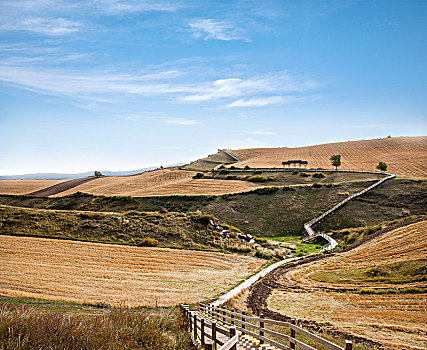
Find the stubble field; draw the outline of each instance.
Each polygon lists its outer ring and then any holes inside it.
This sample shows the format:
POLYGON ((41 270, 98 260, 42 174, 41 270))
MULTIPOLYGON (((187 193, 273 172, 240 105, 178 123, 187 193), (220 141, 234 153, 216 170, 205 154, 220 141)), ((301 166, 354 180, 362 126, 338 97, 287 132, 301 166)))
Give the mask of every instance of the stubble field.
POLYGON ((275 289, 267 300, 270 309, 291 317, 315 321, 319 323, 329 322, 340 331, 363 337, 380 343, 388 349, 425 349, 427 342, 427 292, 404 292, 405 288, 426 288, 425 272, 427 257, 427 221, 423 221, 390 231, 350 251, 336 254, 325 260, 302 265, 286 272, 279 280, 280 289, 275 289), (388 289, 388 292, 380 293, 371 292, 372 288, 388 289), (359 292, 367 289, 366 294, 359 292))
POLYGON ((329 160, 330 156, 334 154, 340 154, 342 163, 340 169, 353 170, 368 170, 375 171, 379 161, 387 163, 389 172, 408 176, 423 177, 427 176, 427 136, 420 136, 418 137, 402 137, 355 141, 332 143, 305 147, 291 148, 261 148, 234 150, 230 151, 242 161, 235 164, 235 166, 242 167, 248 165, 251 167, 282 167, 282 161, 294 159, 308 160, 308 167, 315 168, 333 169, 329 160))
POLYGON ((168 306, 180 303, 194 303, 224 292, 263 265, 264 260, 244 256, 198 251, 181 250, 162 248, 148 248, 68 241, 64 240, 22 237, 0 236, 0 294, 11 296, 22 296, 56 300, 63 300, 81 303, 105 303, 118 306, 156 306, 168 306))
POLYGON ((4 180, 0 181, 0 194, 4 194, 17 195, 26 194, 40 190, 44 188, 49 187, 69 180, 48 180, 28 179, 23 180, 4 180))

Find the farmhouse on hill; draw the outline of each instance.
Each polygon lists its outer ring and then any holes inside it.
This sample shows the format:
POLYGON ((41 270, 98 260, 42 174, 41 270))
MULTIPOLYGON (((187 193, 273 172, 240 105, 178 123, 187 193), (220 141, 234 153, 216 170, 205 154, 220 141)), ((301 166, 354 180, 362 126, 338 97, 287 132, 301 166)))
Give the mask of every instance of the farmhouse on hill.
POLYGON ((285 168, 287 165, 290 169, 293 165, 299 164, 299 167, 301 167, 301 165, 308 165, 308 161, 298 160, 289 160, 287 161, 282 162, 282 164, 285 168))

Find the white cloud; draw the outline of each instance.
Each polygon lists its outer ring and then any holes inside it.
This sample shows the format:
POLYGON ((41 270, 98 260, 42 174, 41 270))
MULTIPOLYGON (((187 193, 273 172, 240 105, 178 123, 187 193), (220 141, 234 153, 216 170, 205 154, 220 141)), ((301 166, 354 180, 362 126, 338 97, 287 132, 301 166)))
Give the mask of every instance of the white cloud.
POLYGON ((166 122, 170 124, 180 125, 187 126, 196 125, 201 124, 196 120, 188 119, 176 118, 174 119, 167 119, 166 122))
POLYGON ((288 97, 276 96, 272 96, 270 97, 253 98, 249 99, 240 99, 233 102, 227 105, 227 107, 231 108, 238 107, 260 107, 269 105, 282 103, 286 102, 290 102, 295 99, 288 97))
POLYGON ((258 135, 273 136, 278 134, 276 132, 266 131, 248 131, 245 133, 253 135, 258 135))
POLYGON ((82 25, 81 23, 72 21, 62 18, 53 19, 41 18, 26 18, 18 21, 10 22, 4 24, 0 26, 0 31, 27 31, 36 33, 44 35, 54 36, 58 36, 65 35, 77 32, 81 29, 82 25))
POLYGON ((196 38, 202 38, 205 40, 212 39, 223 40, 223 41, 240 40, 249 41, 249 38, 243 36, 240 30, 225 22, 216 22, 211 19, 197 19, 188 23, 196 38))
POLYGON ((154 11, 174 11, 180 7, 177 3, 164 1, 130 0, 96 0, 92 2, 96 8, 100 11, 106 14, 115 15, 125 14, 130 13, 136 13, 154 11))

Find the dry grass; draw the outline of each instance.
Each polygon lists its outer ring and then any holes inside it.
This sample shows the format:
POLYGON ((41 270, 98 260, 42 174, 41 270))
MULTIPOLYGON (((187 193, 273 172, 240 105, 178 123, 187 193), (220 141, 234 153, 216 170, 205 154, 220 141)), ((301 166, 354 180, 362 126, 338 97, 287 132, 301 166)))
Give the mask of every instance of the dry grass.
POLYGON ((220 194, 245 191, 257 187, 256 185, 243 181, 222 180, 200 179, 195 180, 192 177, 197 173, 192 171, 164 169, 148 172, 138 175, 118 177, 105 177, 80 185, 68 190, 55 195, 56 197, 68 195, 79 191, 81 192, 99 195, 143 196, 164 195, 172 195, 177 194, 182 195, 205 194, 220 194))
POLYGON ((187 326, 178 308, 161 310, 132 310, 120 309, 106 310, 101 314, 89 314, 84 310, 78 309, 74 312, 63 313, 41 309, 36 306, 11 305, 0 301, 0 349, 48 349, 52 350, 79 349, 103 349, 107 350, 128 349, 153 350, 151 349, 187 350, 191 348, 191 344, 187 331, 187 326))
POLYGON ((333 143, 313 146, 294 148, 265 148, 234 150, 231 152, 244 161, 234 164, 239 167, 247 165, 251 167, 282 167, 281 162, 291 159, 298 159, 307 160, 310 168, 318 168, 333 169, 329 160, 330 156, 334 154, 341 154, 341 158, 342 164, 340 169, 358 170, 376 170, 379 160, 387 163, 388 167, 388 171, 396 174, 423 177, 427 176, 427 136, 421 136, 417 137, 403 137, 333 143))
POLYGON ((352 284, 338 278, 333 282, 329 283, 316 280, 316 274, 326 271, 330 273, 395 263, 427 258, 427 221, 422 221, 386 233, 350 251, 334 255, 329 258, 318 263, 314 262, 292 269, 281 277, 280 284, 286 290, 274 290, 268 300, 269 308, 292 317, 320 322, 330 322, 339 330, 380 342, 387 348, 394 349, 424 349, 427 343, 427 293, 375 294, 358 294, 350 292, 343 293, 341 289, 357 290, 363 287, 402 288, 407 287, 426 287, 426 281, 408 282, 395 284, 387 280, 383 282, 379 281, 373 283, 357 281, 352 284))
POLYGON ((168 306, 180 303, 192 303, 212 297, 227 290, 261 266, 263 260, 249 257, 209 252, 178 250, 163 248, 147 248, 35 238, 4 236, 0 236, 0 294, 12 296, 25 296, 48 299, 95 303, 104 302, 113 305, 136 306, 154 306, 157 302, 159 306, 168 306))
POLYGON ((26 179, 23 180, 4 180, 0 181, 0 194, 18 195, 25 194, 37 191, 47 187, 55 185, 69 180, 44 180, 26 179))

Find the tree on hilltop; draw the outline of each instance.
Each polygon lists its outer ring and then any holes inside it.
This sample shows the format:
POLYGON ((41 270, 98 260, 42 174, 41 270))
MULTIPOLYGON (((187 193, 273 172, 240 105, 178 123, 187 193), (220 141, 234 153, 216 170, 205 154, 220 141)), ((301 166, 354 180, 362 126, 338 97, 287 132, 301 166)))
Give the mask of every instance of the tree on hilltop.
POLYGON ((384 162, 379 162, 379 163, 376 168, 381 171, 386 171, 387 169, 387 164, 384 162))
POLYGON ((337 169, 341 164, 341 155, 337 154, 339 155, 332 155, 330 158, 331 164, 336 167, 336 171, 337 169))
POLYGON ((95 171, 94 174, 94 176, 98 178, 104 175, 99 171, 95 171))

